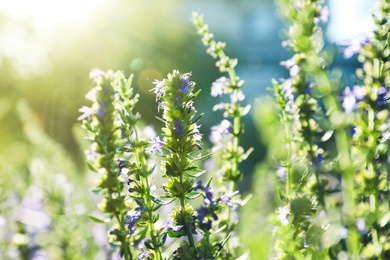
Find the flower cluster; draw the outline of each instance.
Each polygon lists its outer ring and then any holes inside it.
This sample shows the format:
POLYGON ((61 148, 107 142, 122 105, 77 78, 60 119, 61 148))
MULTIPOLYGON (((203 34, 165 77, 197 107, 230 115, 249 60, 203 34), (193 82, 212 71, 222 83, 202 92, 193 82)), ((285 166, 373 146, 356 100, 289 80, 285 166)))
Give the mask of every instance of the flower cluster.
POLYGON ((324 8, 321 1, 308 1, 302 0, 293 5, 288 1, 279 1, 279 10, 290 23, 289 38, 285 44, 295 54, 292 58, 282 63, 289 71, 289 78, 281 83, 274 82, 274 88, 281 115, 281 120, 286 129, 287 153, 278 173, 283 177, 286 188, 283 196, 285 203, 279 208, 275 218, 277 241, 275 245, 275 253, 279 258, 292 257, 298 258, 307 256, 325 258, 324 251, 318 250, 326 248, 328 256, 332 255, 343 254, 351 258, 364 257, 384 257, 388 254, 384 245, 388 244, 382 236, 383 245, 378 243, 384 228, 375 226, 372 221, 380 221, 381 201, 386 191, 379 186, 385 182, 388 145, 383 145, 388 128, 388 89, 386 85, 388 74, 386 68, 387 58, 383 57, 388 39, 386 25, 388 17, 389 3, 382 2, 383 19, 376 18, 379 29, 374 32, 374 39, 367 39, 346 49, 343 57, 348 58, 359 51, 359 60, 364 62, 363 69, 357 71, 357 76, 362 80, 361 84, 345 88, 340 102, 337 91, 341 86, 340 77, 329 71, 331 60, 323 46, 322 32, 317 21, 326 21, 321 18, 324 8), (340 217, 332 220, 328 214, 338 211, 340 217), (332 198, 332 193, 341 190, 339 199, 332 198), (326 238, 331 232, 338 233, 332 240, 326 238), (374 253, 367 248, 376 247, 382 248, 374 253), (291 234, 297 238, 294 244, 286 244, 292 240, 291 234), (364 241, 366 248, 359 249, 360 241, 364 241), (367 231, 373 235, 372 239, 367 239, 367 231), (334 174, 338 174, 339 181, 334 179, 334 174), (368 219, 370 213, 376 216, 368 219), (329 149, 333 144, 335 148, 329 149))
POLYGON ((388 55, 390 51, 388 44, 389 40, 389 18, 390 4, 386 1, 381 1, 379 16, 373 16, 376 26, 372 36, 367 38, 360 47, 358 59, 363 63, 362 68, 357 70, 356 74, 359 85, 353 87, 352 91, 346 88, 343 103, 343 107, 347 113, 352 114, 354 120, 350 126, 353 130, 351 140, 352 147, 351 152, 355 166, 354 171, 355 187, 359 210, 355 211, 353 216, 356 224, 357 231, 365 243, 360 255, 364 258, 386 258, 390 256, 390 241, 387 235, 389 227, 382 222, 387 211, 388 197, 389 163, 389 128, 390 90, 389 86, 390 78, 388 55), (374 251, 370 250, 373 246, 379 249, 374 251))
POLYGON ((0 195, 0 224, 1 228, 0 235, 0 259, 49 259, 84 258, 95 254, 100 249, 102 253, 107 246, 101 248, 94 240, 92 233, 94 224, 84 217, 85 213, 93 208, 94 203, 90 196, 90 190, 77 188, 87 185, 86 179, 81 176, 72 158, 60 144, 46 134, 32 109, 24 99, 17 103, 18 115, 24 130, 23 137, 31 143, 31 157, 23 171, 23 179, 17 174, 17 168, 13 168, 11 164, 2 160, 0 167, 2 173, 10 172, 12 174, 3 174, 0 195), (4 185, 8 182, 13 185, 4 185))
MULTIPOLYGON (((114 246, 119 246, 119 254, 126 259, 132 259, 138 255, 138 259, 148 258, 163 259, 163 248, 168 237, 180 239, 186 237, 172 254, 173 259, 210 259, 232 255, 231 250, 225 246, 231 235, 227 220, 218 218, 225 206, 234 211, 241 202, 237 192, 227 192, 214 194, 210 180, 206 186, 196 180, 205 172, 198 167, 198 162, 209 157, 210 154, 202 155, 202 145, 198 122, 202 115, 198 116, 193 101, 200 91, 194 92, 195 83, 190 80, 191 73, 182 74, 175 69, 166 79, 154 81, 158 111, 162 111, 162 120, 165 124, 162 140, 154 134, 145 137, 141 130, 140 114, 132 112, 138 100, 138 94, 134 95, 131 85, 132 76, 126 80, 121 72, 103 72, 95 70, 92 74, 97 85, 87 96, 93 103, 90 108, 84 107, 79 110, 84 114, 79 117, 87 131, 92 143, 88 150, 89 168, 101 176, 95 190, 105 197, 99 207, 108 216, 104 219, 90 216, 93 221, 101 223, 117 221, 108 235, 108 241, 114 246), (162 175, 167 181, 162 187, 163 194, 158 197, 154 195, 155 186, 151 182, 151 176, 156 167, 149 167, 148 159, 150 155, 162 156, 162 175), (161 216, 156 210, 175 201, 178 202, 169 215, 166 225, 157 228, 161 216), (199 197, 204 197, 203 205, 196 210, 189 202, 199 197), (221 235, 224 230, 229 230, 228 235, 221 235), (197 237, 200 231, 202 238, 197 237)), ((220 132, 221 136, 231 133, 230 124, 226 119, 225 125, 226 129, 220 132)), ((242 97, 231 98, 237 103, 242 97)))
POLYGON ((160 248, 164 242, 155 229, 154 225, 158 218, 154 212, 159 205, 153 201, 154 197, 151 193, 151 186, 149 182, 149 176, 154 169, 148 167, 146 153, 148 142, 144 140, 139 128, 140 122, 140 115, 133 112, 134 107, 138 101, 138 95, 133 95, 132 82, 132 76, 126 80, 122 73, 109 71, 105 73, 98 70, 93 70, 91 76, 97 85, 86 95, 93 103, 91 108, 84 107, 79 111, 85 113, 78 119, 83 120, 83 125, 87 130, 91 140, 93 141, 88 152, 96 155, 90 157, 89 167, 100 175, 100 179, 95 189, 105 197, 99 207, 101 211, 107 214, 108 218, 103 221, 95 217, 90 218, 97 222, 108 222, 115 220, 116 224, 109 233, 108 240, 113 245, 119 245, 121 255, 126 259, 131 259, 138 254, 140 258, 153 254, 157 260, 162 258, 160 248), (136 229, 142 218, 148 219, 148 224, 136 229), (129 246, 138 244, 142 250, 137 252, 129 246))
POLYGON ((197 167, 195 163, 198 161, 208 157, 209 155, 202 156, 201 141, 201 136, 197 123, 200 117, 195 118, 196 111, 193 99, 197 96, 199 92, 193 92, 195 83, 190 80, 190 73, 182 74, 175 70, 165 79, 161 81, 155 81, 156 86, 154 90, 156 94, 159 107, 163 109, 163 114, 162 119, 165 123, 163 145, 164 150, 166 150, 165 159, 163 162, 163 171, 165 176, 169 180, 163 185, 165 192, 164 197, 173 200, 179 200, 179 205, 175 207, 170 215, 169 223, 174 225, 168 225, 167 234, 172 237, 179 237, 186 236, 188 240, 183 240, 178 248, 173 255, 173 259, 198 259, 213 258, 220 250, 219 245, 210 238, 211 230, 211 222, 209 215, 211 214, 216 221, 218 219, 215 214, 208 210, 212 208, 202 207, 196 211, 187 201, 200 197, 204 192, 205 200, 205 204, 209 206, 216 206, 213 200, 212 189, 210 186, 204 187, 199 184, 195 185, 196 178, 200 177, 204 172, 197 167), (204 238, 197 242, 194 236, 199 233, 197 230, 201 230, 206 234, 204 238))
MULTIPOLYGON (((332 55, 324 47, 324 38, 321 26, 328 21, 329 11, 322 0, 279 0, 279 13, 289 22, 288 39, 281 44, 293 53, 292 57, 279 63, 288 70, 286 79, 273 80, 279 118, 277 128, 284 141, 272 140, 282 146, 266 171, 274 173, 279 200, 272 207, 271 221, 274 225, 274 243, 270 255, 279 259, 312 259, 343 258, 386 259, 390 257, 389 220, 389 172, 390 108, 389 21, 390 5, 387 0, 381 0, 381 17, 375 17, 376 27, 372 36, 345 49, 344 57, 349 58, 357 52, 364 67, 356 72, 356 84, 352 87, 343 87, 340 74, 331 69, 332 55)), ((237 186, 244 174, 240 165, 250 155, 252 148, 245 150, 240 143, 244 130, 242 119, 249 113, 250 105, 244 105, 243 81, 238 78, 235 71, 237 60, 227 56, 224 51, 226 43, 215 41, 201 15, 194 14, 193 20, 197 29, 221 73, 227 73, 211 84, 211 95, 219 100, 212 110, 224 112, 220 122, 211 128, 210 140, 212 144, 211 154, 204 154, 199 122, 202 116, 196 114, 195 99, 198 95, 190 73, 180 73, 177 69, 161 80, 155 79, 153 91, 156 96, 157 110, 164 125, 159 136, 143 125, 140 114, 133 111, 138 99, 131 86, 132 76, 127 80, 121 72, 95 70, 90 74, 96 85, 86 96, 93 104, 82 108, 80 118, 92 143, 87 152, 88 167, 100 177, 94 190, 103 197, 99 207, 105 218, 89 217, 95 222, 111 224, 107 239, 124 259, 229 259, 244 258, 238 247, 236 210, 248 201, 241 198, 237 186), (209 167, 211 174, 216 173, 218 178, 201 169, 200 163, 208 158, 216 168, 209 167), (160 187, 152 183, 157 173, 164 183, 160 187)))
MULTIPOLYGON (((123 223, 128 211, 131 210, 131 206, 126 204, 124 184, 120 179, 118 174, 124 166, 122 162, 114 163, 116 159, 117 153, 123 142, 121 134, 118 130, 120 123, 118 119, 118 112, 114 105, 117 98, 112 82, 116 80, 117 74, 112 71, 105 73, 97 69, 93 69, 90 76, 96 85, 85 97, 93 102, 91 107, 82 107, 79 111, 84 114, 77 119, 83 120, 83 127, 87 130, 88 136, 92 143, 87 153, 95 154, 88 163, 90 169, 99 174, 99 180, 94 190, 103 195, 103 199, 99 205, 99 209, 103 212, 107 214, 109 220, 114 219, 116 222, 109 234, 109 239, 112 244, 119 244, 121 254, 130 255, 130 241, 127 235, 127 231, 123 223)), ((92 220, 99 222, 99 218, 91 217, 92 220)), ((102 220, 100 222, 106 222, 102 220)))
MULTIPOLYGON (((323 1, 295 1, 295 6, 288 1, 280 0, 279 5, 280 14, 291 24, 288 31, 288 40, 284 42, 284 46, 289 48, 295 55, 280 64, 289 70, 289 78, 281 80, 280 84, 274 80, 274 89, 280 111, 280 119, 286 130, 286 152, 279 168, 277 174, 281 176, 286 189, 282 195, 284 202, 279 208, 274 220, 277 227, 277 242, 275 246, 275 253, 279 258, 286 257, 300 257, 309 255, 319 258, 324 257, 323 252, 318 249, 324 246, 322 241, 314 238, 323 236, 324 230, 319 213, 332 206, 326 199, 327 194, 334 192, 327 184, 327 174, 329 168, 324 160, 333 160, 332 155, 324 152, 326 142, 330 142, 334 132, 338 132, 338 137, 346 134, 331 122, 324 123, 329 119, 320 107, 319 102, 324 104, 328 113, 333 112, 338 106, 331 108, 337 100, 331 84, 338 85, 338 79, 330 78, 328 70, 331 60, 323 48, 323 34, 319 23, 327 21, 328 8, 323 6, 323 1), (289 246, 285 243, 294 240, 289 246)), ((338 151, 348 156, 348 151, 338 151)), ((345 147, 339 143, 337 147, 345 147)))

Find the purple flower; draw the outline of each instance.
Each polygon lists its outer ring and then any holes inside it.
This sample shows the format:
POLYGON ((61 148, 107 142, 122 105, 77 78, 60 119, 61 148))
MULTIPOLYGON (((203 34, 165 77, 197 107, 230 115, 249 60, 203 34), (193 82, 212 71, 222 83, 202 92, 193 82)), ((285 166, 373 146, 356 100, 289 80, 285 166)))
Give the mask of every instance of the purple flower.
POLYGON ((227 82, 227 78, 226 77, 222 77, 216 80, 216 81, 212 83, 211 92, 211 96, 215 97, 218 96, 222 96, 223 92, 223 90, 227 82))
POLYGON ((204 187, 201 181, 199 181, 196 188, 194 189, 200 189, 204 191, 205 192, 204 203, 207 206, 214 206, 215 204, 214 200, 213 199, 213 188, 211 186, 207 187, 204 187))
POLYGON ((154 92, 156 95, 156 101, 160 99, 165 93, 164 87, 165 85, 164 80, 160 81, 156 79, 155 79, 153 83, 154 84, 157 86, 154 88, 154 92))
POLYGON ((189 76, 188 75, 184 75, 186 76, 183 76, 181 85, 179 89, 180 92, 186 94, 188 94, 190 90, 189 76))
POLYGON ((224 110, 226 105, 229 105, 227 104, 226 104, 222 102, 218 104, 213 107, 213 111, 222 110, 224 110))
POLYGON ((292 77, 296 77, 294 76, 298 75, 299 71, 300 71, 298 65, 295 64, 295 66, 294 64, 291 68, 290 66, 290 76, 292 77))
POLYGON ((196 218, 202 222, 203 222, 203 221, 206 216, 208 212, 208 208, 206 207, 202 207, 198 209, 197 212, 197 216, 196 218))
POLYGON ((344 107, 345 112, 349 113, 356 109, 357 103, 363 100, 365 95, 364 91, 363 90, 361 86, 355 85, 351 91, 349 87, 346 87, 345 91, 344 89, 344 97, 342 105, 343 109, 344 107))
POLYGON ((122 169, 129 166, 129 165, 128 161, 119 159, 117 161, 117 168, 118 166, 117 175, 119 175, 122 171, 122 169))
POLYGON ((313 87, 312 83, 308 82, 306 83, 305 94, 311 95, 312 93, 312 87, 313 87))
POLYGON ((321 9, 319 17, 314 18, 314 22, 317 23, 321 22, 326 23, 328 21, 329 15, 329 10, 327 6, 325 6, 321 9))
POLYGON ((215 205, 214 201, 213 200, 213 189, 210 187, 205 187, 205 197, 204 201, 205 205, 215 205))
POLYGON ((324 158, 322 153, 319 153, 316 157, 312 158, 311 159, 311 163, 316 169, 320 169, 320 168, 324 161, 324 158))
POLYGON ((231 103, 234 103, 232 104, 243 101, 245 98, 245 96, 241 90, 237 91, 239 92, 235 92, 231 93, 230 97, 231 103))
POLYGON ((343 57, 346 59, 348 59, 352 57, 352 56, 360 51, 361 47, 368 43, 368 39, 366 36, 363 40, 355 39, 353 39, 350 43, 350 44, 344 51, 343 57))
POLYGON ((289 217, 291 214, 289 205, 286 205, 286 206, 278 208, 277 214, 278 213, 277 219, 281 222, 282 225, 287 226, 289 223, 289 217))
POLYGON ((224 119, 220 124, 215 126, 211 127, 210 141, 214 144, 216 144, 222 140, 224 136, 225 136, 232 132, 232 128, 231 124, 228 120, 224 119))
POLYGON ((139 208, 132 214, 134 215, 127 215, 125 220, 124 223, 127 227, 130 233, 130 234, 134 234, 135 230, 134 229, 135 224, 139 221, 142 216, 142 212, 139 208))
POLYGON ((159 102, 158 105, 158 112, 161 112, 159 111, 164 109, 164 102, 159 102))
POLYGON ((103 101, 99 103, 99 108, 97 112, 96 113, 97 116, 101 118, 103 118, 106 108, 105 101, 104 103, 103 101))
POLYGON ((151 253, 150 253, 146 251, 145 252, 143 248, 141 248, 142 253, 139 255, 138 260, 146 259, 147 258, 151 256, 151 253))
POLYGON ((99 69, 97 68, 93 68, 95 69, 92 69, 89 75, 89 78, 93 80, 95 82, 99 84, 101 79, 105 77, 105 73, 99 69))
POLYGON ((79 113, 80 112, 84 113, 79 117, 76 119, 80 121, 86 118, 91 119, 91 117, 94 113, 94 109, 90 107, 84 106, 79 109, 79 113))
POLYGON ((177 120, 176 120, 174 124, 174 128, 176 131, 180 136, 184 136, 185 134, 183 126, 181 121, 177 120))
POLYGON ((230 193, 231 194, 226 193, 220 197, 220 201, 227 204, 231 210, 236 210, 238 207, 238 203, 232 200, 232 197, 238 194, 238 191, 234 191, 236 192, 230 193))
POLYGON ((385 87, 381 86, 378 91, 378 95, 377 102, 379 105, 386 105, 387 101, 388 103, 389 97, 387 95, 387 91, 385 87))
POLYGON ((171 224, 172 220, 170 218, 167 222, 162 228, 164 231, 172 231, 176 233, 177 233, 181 230, 183 226, 175 226, 171 224))
POLYGON ((164 145, 164 142, 160 140, 160 139, 158 136, 153 139, 153 140, 148 143, 151 143, 153 147, 146 149, 146 152, 153 154, 162 154, 162 149, 164 145))
POLYGON ((286 167, 279 166, 281 167, 277 167, 276 171, 276 175, 283 181, 286 181, 287 170, 286 167))
POLYGON ((353 137, 355 135, 356 131, 356 127, 352 127, 350 131, 350 136, 353 137))
POLYGON ((296 77, 294 76, 298 75, 299 71, 300 71, 299 67, 295 62, 290 59, 289 60, 283 61, 279 64, 283 66, 284 66, 288 69, 289 69, 290 78, 291 77, 296 77))
MULTIPOLYGON (((212 221, 209 217, 206 221, 207 214, 208 215, 210 212, 209 208, 206 207, 202 207, 197 210, 197 215, 196 217, 199 221, 201 225, 201 228, 206 228, 204 229, 210 230, 212 227, 212 221)), ((218 217, 215 212, 212 212, 212 216, 214 220, 218 220, 218 217)))
POLYGON ((205 192, 204 204, 207 206, 210 205, 212 206, 216 204, 215 203, 213 200, 213 191, 212 187, 207 187, 203 186, 203 185, 202 181, 198 181, 196 187, 195 185, 194 190, 201 190, 205 192))

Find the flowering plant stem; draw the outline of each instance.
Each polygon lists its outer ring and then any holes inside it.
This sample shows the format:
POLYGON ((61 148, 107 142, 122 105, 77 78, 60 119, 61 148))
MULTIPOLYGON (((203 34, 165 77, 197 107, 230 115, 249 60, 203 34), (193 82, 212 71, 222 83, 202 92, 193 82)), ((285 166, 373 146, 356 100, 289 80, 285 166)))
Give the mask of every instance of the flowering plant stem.
MULTIPOLYGON (((162 258, 161 247, 158 243, 158 237, 156 233, 153 216, 154 215, 153 206, 153 202, 151 198, 151 194, 149 181, 148 174, 148 169, 145 169, 146 164, 145 153, 144 149, 140 148, 136 148, 134 153, 136 162, 138 164, 145 168, 140 171, 144 173, 139 176, 142 188, 145 192, 144 195, 145 204, 147 212, 146 213, 148 218, 149 234, 153 245, 155 260, 161 260, 162 258)), ((139 137, 138 130, 134 127, 135 140, 137 143, 140 142, 139 137)))
MULTIPOLYGON (((128 209, 125 204, 124 185, 119 179, 118 172, 113 165, 116 156, 122 140, 118 132, 117 112, 114 106, 116 97, 115 92, 111 83, 115 77, 112 71, 105 73, 99 70, 93 70, 90 75, 97 85, 87 94, 87 98, 93 102, 92 107, 84 107, 79 110, 85 113, 78 118, 83 121, 83 127, 87 130, 89 137, 93 142, 88 152, 92 155, 93 159, 88 164, 93 171, 97 172, 100 176, 100 180, 95 189, 104 195, 104 199, 99 206, 102 212, 106 213, 109 217, 115 219, 117 223, 113 230, 110 233, 111 244, 119 244, 121 253, 127 259, 133 259, 130 244, 130 238, 127 234, 126 228, 123 224, 128 209)), ((92 220, 104 223, 104 221, 91 216, 92 220)))
POLYGON ((148 244, 147 248, 153 251, 155 259, 158 260, 162 259, 161 246, 158 241, 158 235, 155 229, 154 208, 154 204, 152 199, 151 188, 149 177, 153 170, 148 168, 148 166, 145 151, 146 142, 140 138, 140 134, 138 128, 139 115, 133 113, 133 109, 138 101, 138 95, 133 96, 131 85, 133 76, 126 80, 123 75, 118 73, 117 79, 118 83, 114 85, 119 97, 116 103, 122 123, 122 128, 124 133, 130 141, 129 151, 133 152, 134 158, 134 165, 129 164, 129 172, 134 171, 135 179, 132 181, 139 181, 139 185, 141 188, 138 194, 129 194, 136 200, 142 211, 145 211, 147 218, 147 228, 149 232, 150 239, 152 246, 148 244))
POLYGON ((354 222, 354 218, 353 213, 355 209, 355 200, 356 198, 354 188, 353 167, 352 169, 351 155, 349 147, 349 138, 345 130, 344 126, 339 124, 334 121, 342 113, 339 102, 336 95, 334 94, 328 77, 323 70, 317 70, 315 74, 315 78, 317 82, 320 93, 324 95, 323 99, 325 107, 329 114, 330 122, 334 130, 335 128, 335 140, 338 153, 338 169, 341 174, 343 205, 342 214, 343 212, 345 223, 349 230, 346 238, 348 251, 352 254, 353 259, 357 259, 359 250, 359 240, 354 222))
MULTIPOLYGON (((229 161, 229 166, 224 166, 223 181, 228 182, 227 194, 233 194, 236 192, 237 184, 241 181, 243 176, 239 169, 239 163, 246 159, 252 151, 252 148, 246 151, 240 146, 240 138, 243 133, 242 117, 246 115, 250 110, 250 106, 242 107, 240 102, 244 100, 244 96, 241 89, 244 83, 236 74, 235 67, 237 63, 237 59, 231 59, 225 54, 224 49, 226 44, 222 42, 216 42, 213 35, 208 30, 208 26, 203 21, 203 16, 196 13, 193 14, 193 21, 197 29, 199 35, 201 35, 203 44, 208 47, 207 53, 217 60, 216 65, 219 69, 221 73, 227 73, 229 78, 222 77, 214 83, 215 89, 211 90, 213 96, 225 94, 230 94, 231 103, 224 104, 219 108, 213 108, 225 110, 223 117, 232 118, 233 124, 231 134, 231 140, 221 150, 223 164, 229 161)), ((231 219, 231 215, 232 207, 228 207, 226 222, 227 223, 226 234, 227 243, 229 243, 228 239, 231 235, 234 225, 231 219)), ((216 149, 219 149, 218 144, 214 143, 216 149)), ((229 128, 224 130, 230 132, 229 128)))

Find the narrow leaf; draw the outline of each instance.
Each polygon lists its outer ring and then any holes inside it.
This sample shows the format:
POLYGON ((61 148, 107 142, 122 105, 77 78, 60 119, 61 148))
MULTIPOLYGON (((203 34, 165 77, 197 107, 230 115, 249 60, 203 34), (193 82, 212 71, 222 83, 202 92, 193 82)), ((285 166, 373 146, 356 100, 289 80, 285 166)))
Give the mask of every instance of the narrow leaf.
POLYGON ((88 216, 90 219, 91 220, 96 223, 109 223, 111 220, 108 218, 107 218, 103 220, 98 218, 91 215, 88 216))

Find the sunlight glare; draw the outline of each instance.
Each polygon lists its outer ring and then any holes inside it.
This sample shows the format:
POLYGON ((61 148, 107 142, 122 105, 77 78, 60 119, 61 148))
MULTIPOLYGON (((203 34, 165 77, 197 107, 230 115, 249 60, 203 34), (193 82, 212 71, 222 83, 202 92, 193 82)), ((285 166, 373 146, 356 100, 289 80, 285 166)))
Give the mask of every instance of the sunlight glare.
POLYGON ((341 45, 348 45, 353 40, 363 38, 373 29, 374 24, 372 18, 372 14, 376 12, 377 4, 377 0, 373 1, 359 0, 330 0, 329 3, 331 16, 327 31, 329 40, 341 45))
POLYGON ((0 61, 2 57, 9 59, 19 76, 26 77, 33 75, 45 73, 50 68, 50 64, 48 54, 55 38, 61 29, 63 25, 69 28, 77 26, 77 28, 90 25, 93 21, 93 11, 102 5, 107 0, 37 0, 33 1, 27 0, 14 0, 10 1, 0 1, 0 17, 4 18, 0 30, 0 61))
POLYGON ((12 1, 8 1, 0 2, 0 11, 13 20, 19 21, 31 20, 35 25, 39 27, 54 26, 61 23, 69 23, 82 21, 88 19, 88 15, 99 5, 106 0, 59 0, 55 1, 51 0, 37 0, 33 1, 27 0, 14 0, 12 1))

